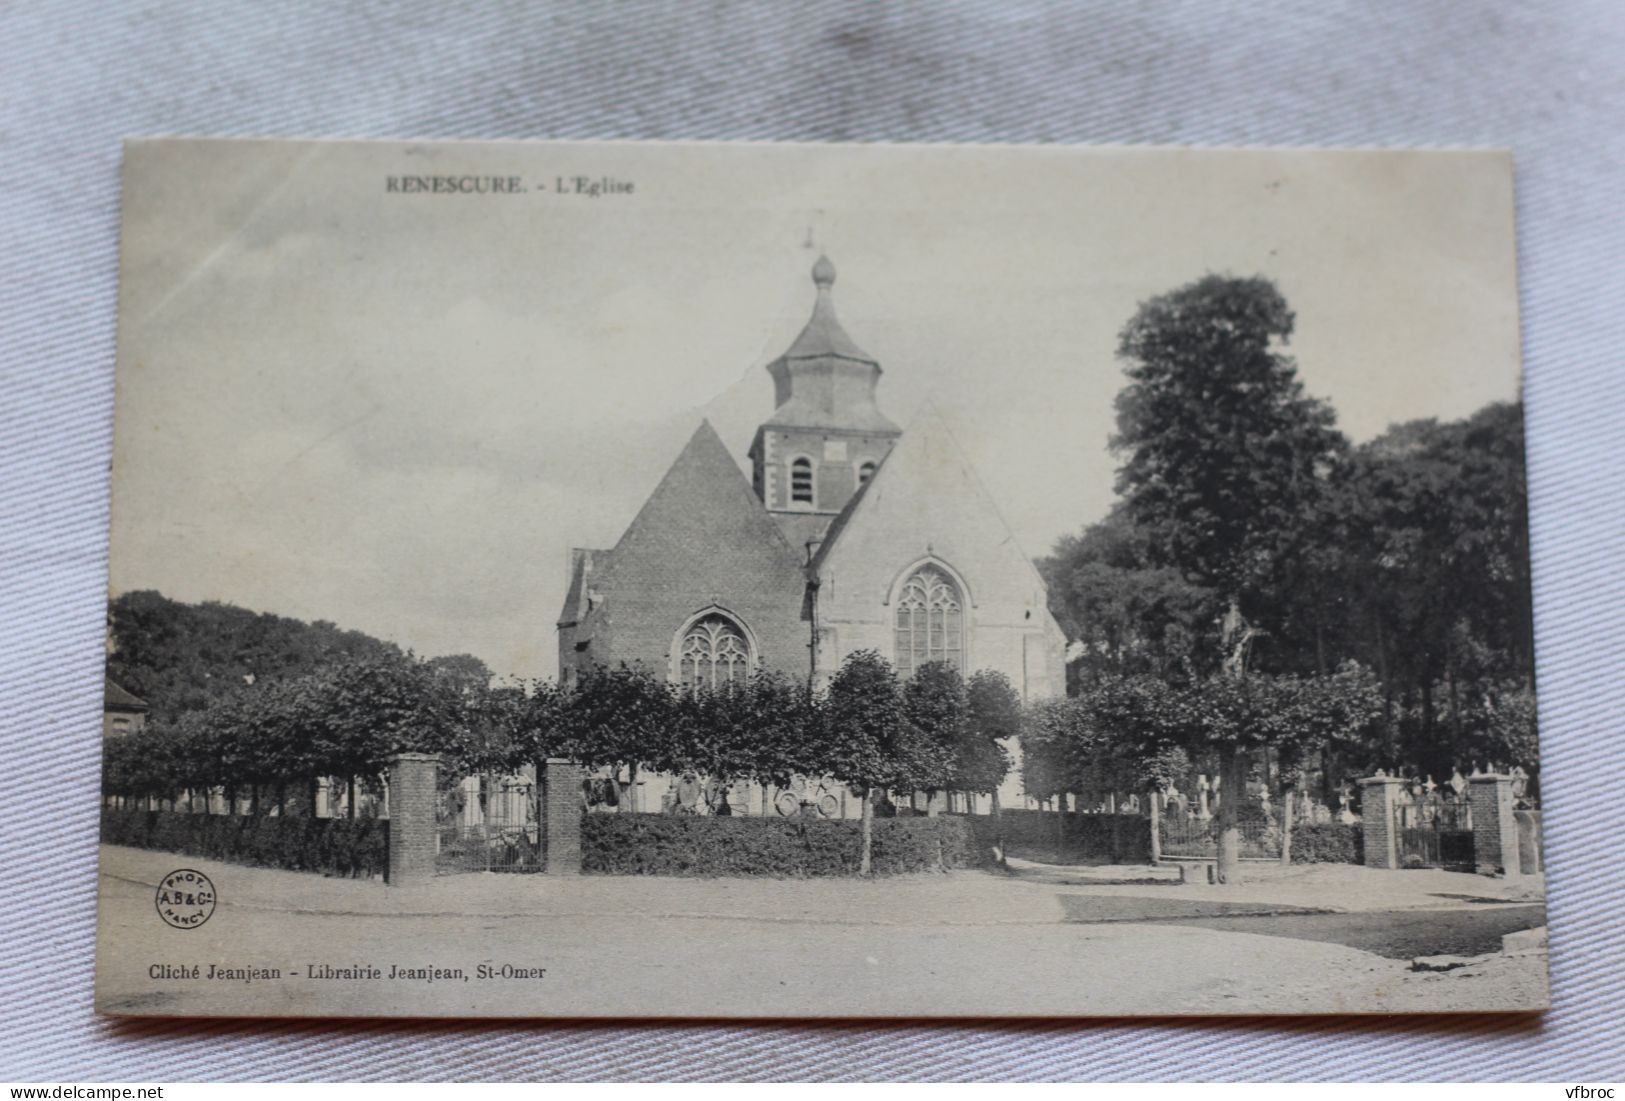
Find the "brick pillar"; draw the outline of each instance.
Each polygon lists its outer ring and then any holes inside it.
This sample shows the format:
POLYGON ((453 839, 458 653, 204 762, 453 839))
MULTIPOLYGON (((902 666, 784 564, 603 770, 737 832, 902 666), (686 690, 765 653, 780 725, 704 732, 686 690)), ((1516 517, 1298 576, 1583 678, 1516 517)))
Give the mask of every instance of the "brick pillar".
POLYGON ((583 769, 568 759, 550 758, 546 760, 543 781, 543 822, 545 833, 545 873, 552 875, 579 875, 581 867, 581 834, 583 809, 582 794, 583 769))
POLYGON ((1379 775, 1358 780, 1362 793, 1362 822, 1364 862, 1369 867, 1393 869, 1399 867, 1397 804, 1403 780, 1399 777, 1379 775))
POLYGON ((1481 874, 1502 873, 1513 876, 1522 874, 1518 845, 1518 827, 1514 812, 1513 779, 1510 775, 1491 774, 1470 776, 1469 791, 1474 849, 1474 863, 1481 874))
POLYGON ((393 886, 405 886, 426 881, 434 876, 437 845, 436 786, 439 757, 433 754, 403 753, 392 758, 389 769, 390 810, 388 869, 388 883, 393 886))

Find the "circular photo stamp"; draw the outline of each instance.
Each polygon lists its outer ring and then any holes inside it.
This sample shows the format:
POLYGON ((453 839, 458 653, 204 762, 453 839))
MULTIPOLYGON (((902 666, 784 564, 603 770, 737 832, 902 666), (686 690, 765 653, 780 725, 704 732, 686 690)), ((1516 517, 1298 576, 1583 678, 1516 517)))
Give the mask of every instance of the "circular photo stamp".
POLYGON ((215 887, 209 877, 197 870, 183 868, 171 872, 161 880, 156 892, 155 903, 158 914, 169 925, 182 929, 196 928, 208 920, 214 911, 216 903, 215 887))

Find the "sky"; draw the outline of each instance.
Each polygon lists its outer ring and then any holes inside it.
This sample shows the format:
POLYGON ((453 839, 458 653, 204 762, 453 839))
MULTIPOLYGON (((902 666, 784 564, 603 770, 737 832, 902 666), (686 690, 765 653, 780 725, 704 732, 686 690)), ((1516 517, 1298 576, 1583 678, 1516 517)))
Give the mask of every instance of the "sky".
POLYGON ((701 419, 709 418, 740 461, 773 400, 766 365, 788 347, 812 311, 811 263, 824 251, 837 267, 836 310, 851 337, 882 364, 879 407, 904 426, 928 403, 944 415, 1028 555, 1101 517, 1113 501, 1113 399, 1123 383, 1116 336, 1141 301, 1212 272, 1271 277, 1297 313, 1290 348, 1308 392, 1333 404, 1342 430, 1358 442, 1414 417, 1454 419, 1519 394, 1511 158, 1501 152, 727 144, 310 142, 146 140, 126 146, 110 590, 146 589, 360 629, 424 654, 475 653, 499 675, 552 676, 570 546, 611 547, 701 419), (517 179, 501 193, 390 191, 391 177, 517 179))

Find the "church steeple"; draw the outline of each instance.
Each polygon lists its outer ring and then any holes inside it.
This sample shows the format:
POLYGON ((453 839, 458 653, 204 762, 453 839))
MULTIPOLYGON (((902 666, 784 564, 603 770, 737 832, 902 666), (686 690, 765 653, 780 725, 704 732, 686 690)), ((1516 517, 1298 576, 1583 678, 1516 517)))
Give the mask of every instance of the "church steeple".
POLYGON ((875 403, 875 392, 881 372, 878 361, 858 347, 836 318, 832 292, 837 270, 827 256, 821 255, 811 270, 817 294, 810 319, 787 351, 767 367, 775 385, 775 413, 765 425, 846 430, 899 432, 898 426, 881 414, 875 403))
POLYGON ((831 518, 869 478, 902 430, 879 410, 874 399, 882 367, 848 335, 836 317, 832 291, 837 271, 827 256, 820 256, 811 270, 816 296, 810 319, 790 347, 767 367, 775 386, 775 412, 759 428, 751 450, 755 489, 770 511, 779 515, 793 543, 816 539, 831 518))
POLYGON ((859 348, 840 325, 834 310, 832 290, 836 277, 835 267, 826 255, 821 255, 812 269, 812 276, 817 295, 812 316, 800 334, 782 358, 786 360, 803 360, 831 356, 874 365, 878 372, 878 363, 859 348))

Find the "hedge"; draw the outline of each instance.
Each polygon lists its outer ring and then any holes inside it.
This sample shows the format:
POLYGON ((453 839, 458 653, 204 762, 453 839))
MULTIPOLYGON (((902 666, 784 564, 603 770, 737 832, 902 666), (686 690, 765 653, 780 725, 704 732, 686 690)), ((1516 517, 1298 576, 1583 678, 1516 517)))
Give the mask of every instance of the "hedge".
POLYGON ((1361 825, 1333 821, 1293 825, 1291 842, 1292 848, 1291 859, 1294 864, 1327 863, 1363 864, 1363 834, 1361 825))
MULTIPOLYGON (((582 832, 582 871, 589 874, 614 875, 823 877, 857 875, 861 853, 861 824, 855 820, 812 820, 734 816, 684 816, 625 812, 610 814, 585 814, 582 832)), ((872 866, 876 875, 895 875, 933 870, 984 866, 992 861, 966 816, 919 818, 878 818, 873 821, 872 866)))
POLYGON ((388 820, 191 814, 159 811, 103 808, 100 835, 104 843, 175 852, 227 862, 360 878, 388 873, 388 820))
POLYGON ((1095 861, 1135 864, 1150 863, 1150 819, 1145 816, 1129 814, 1086 814, 1023 810, 1007 810, 1002 813, 999 826, 991 816, 975 816, 971 820, 978 835, 986 845, 992 845, 998 832, 1002 833, 1005 855, 1051 863, 1084 863, 1095 861))

